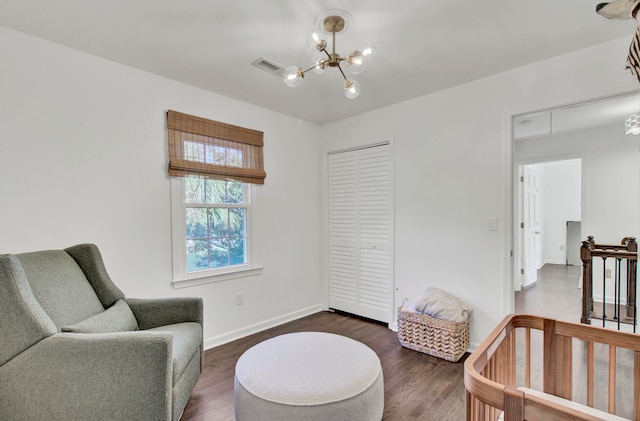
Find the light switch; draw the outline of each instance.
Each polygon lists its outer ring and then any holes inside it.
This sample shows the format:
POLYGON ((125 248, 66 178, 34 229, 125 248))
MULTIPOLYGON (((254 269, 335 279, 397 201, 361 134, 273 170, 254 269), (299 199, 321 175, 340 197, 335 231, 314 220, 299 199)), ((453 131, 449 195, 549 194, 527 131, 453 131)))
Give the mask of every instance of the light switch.
POLYGON ((497 217, 490 217, 488 220, 488 230, 491 231, 497 231, 497 217))

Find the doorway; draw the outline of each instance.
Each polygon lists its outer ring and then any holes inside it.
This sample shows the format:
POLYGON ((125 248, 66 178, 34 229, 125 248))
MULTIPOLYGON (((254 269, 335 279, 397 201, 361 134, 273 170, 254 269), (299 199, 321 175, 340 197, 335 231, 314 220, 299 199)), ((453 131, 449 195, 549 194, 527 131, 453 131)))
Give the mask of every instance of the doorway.
MULTIPOLYGON (((567 240, 567 228, 580 221, 579 237, 582 241, 590 234, 603 243, 619 243, 624 236, 638 236, 640 223, 638 199, 640 188, 640 136, 626 135, 623 130, 626 117, 640 110, 640 100, 636 92, 558 108, 511 116, 511 143, 514 164, 512 168, 513 186, 511 194, 513 222, 511 236, 513 247, 513 256, 509 289, 515 292, 532 279, 532 274, 525 280, 525 258, 539 266, 549 263, 566 266, 568 261, 575 258, 571 253, 576 239, 567 240), (528 206, 531 212, 538 216, 539 233, 536 240, 535 217, 531 223, 533 239, 526 243, 533 244, 533 250, 540 250, 539 257, 529 249, 525 252, 525 234, 521 225, 524 221, 524 194, 520 184, 526 166, 549 165, 553 162, 577 160, 581 163, 579 188, 565 188, 564 193, 575 192, 580 195, 580 213, 563 217, 564 228, 550 231, 538 206, 543 206, 545 199, 538 196, 528 206)), ((536 175, 535 183, 540 187, 541 179, 536 175)), ((578 286, 578 278, 574 285, 578 286)))
POLYGON ((520 265, 520 285, 515 285, 516 291, 534 284, 537 280, 538 272, 545 264, 563 265, 572 262, 575 255, 579 253, 580 242, 582 236, 580 230, 582 215, 582 159, 571 159, 532 164, 518 163, 518 195, 520 199, 518 215, 520 223, 519 240, 521 247, 521 259, 517 260, 520 265))

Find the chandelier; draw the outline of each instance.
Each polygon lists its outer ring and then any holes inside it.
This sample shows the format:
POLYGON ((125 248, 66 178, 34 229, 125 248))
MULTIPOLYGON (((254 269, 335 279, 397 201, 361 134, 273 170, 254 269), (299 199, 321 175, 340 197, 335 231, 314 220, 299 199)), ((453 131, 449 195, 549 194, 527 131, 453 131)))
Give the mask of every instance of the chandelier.
POLYGON ((350 17, 348 13, 334 10, 325 13, 316 21, 316 28, 307 36, 307 46, 317 53, 312 58, 313 65, 305 70, 296 66, 289 66, 284 70, 283 77, 285 84, 291 87, 299 86, 306 73, 312 70, 316 73, 322 74, 327 68, 337 68, 344 80, 343 86, 345 96, 350 99, 356 98, 360 93, 360 86, 358 82, 346 75, 341 64, 341 62, 350 74, 357 74, 363 71, 366 66, 365 58, 374 52, 374 46, 369 43, 345 57, 341 57, 336 51, 336 34, 344 31, 348 28, 350 17), (331 35, 332 39, 331 53, 327 50, 328 46, 327 40, 323 39, 324 35, 331 35))

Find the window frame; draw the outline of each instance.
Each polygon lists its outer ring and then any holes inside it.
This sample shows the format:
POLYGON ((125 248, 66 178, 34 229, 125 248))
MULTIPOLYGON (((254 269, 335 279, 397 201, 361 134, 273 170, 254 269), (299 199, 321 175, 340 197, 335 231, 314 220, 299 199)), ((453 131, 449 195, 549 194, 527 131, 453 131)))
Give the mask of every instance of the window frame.
POLYGON ((187 207, 193 207, 194 203, 186 203, 184 199, 184 177, 170 177, 171 199, 172 263, 172 284, 174 288, 180 288, 216 282, 261 274, 263 268, 258 262, 255 245, 256 242, 252 228, 253 211, 255 202, 255 189, 250 183, 243 183, 245 203, 241 205, 246 208, 246 233, 245 246, 247 255, 246 264, 207 269, 191 272, 187 272, 186 239, 186 224, 185 213, 187 207))

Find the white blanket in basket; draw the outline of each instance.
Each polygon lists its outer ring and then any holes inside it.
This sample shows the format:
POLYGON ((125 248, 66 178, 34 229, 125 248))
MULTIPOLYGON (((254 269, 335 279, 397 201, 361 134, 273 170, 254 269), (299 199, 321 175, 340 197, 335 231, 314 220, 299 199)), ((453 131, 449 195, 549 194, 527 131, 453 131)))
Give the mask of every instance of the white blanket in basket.
POLYGON ((429 315, 429 316, 445 320, 453 321, 459 323, 465 323, 469 318, 473 308, 460 299, 441 289, 433 287, 428 287, 420 299, 412 303, 410 302, 405 308, 408 310, 429 315))

